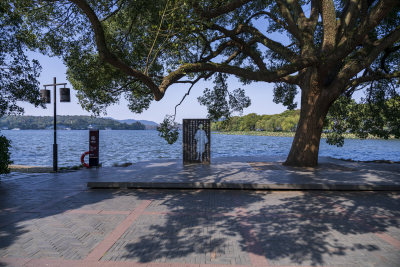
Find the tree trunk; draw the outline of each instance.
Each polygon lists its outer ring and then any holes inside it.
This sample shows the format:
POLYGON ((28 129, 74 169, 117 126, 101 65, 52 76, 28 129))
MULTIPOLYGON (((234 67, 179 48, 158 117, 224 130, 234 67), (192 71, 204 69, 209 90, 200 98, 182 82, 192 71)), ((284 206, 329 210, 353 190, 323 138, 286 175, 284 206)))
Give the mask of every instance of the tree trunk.
POLYGON ((319 87, 316 79, 307 81, 302 87, 301 106, 300 117, 294 139, 288 156, 284 164, 287 166, 312 167, 317 166, 318 162, 319 147, 323 126, 324 120, 333 101, 323 89, 319 87), (311 86, 314 83, 315 87, 311 86))

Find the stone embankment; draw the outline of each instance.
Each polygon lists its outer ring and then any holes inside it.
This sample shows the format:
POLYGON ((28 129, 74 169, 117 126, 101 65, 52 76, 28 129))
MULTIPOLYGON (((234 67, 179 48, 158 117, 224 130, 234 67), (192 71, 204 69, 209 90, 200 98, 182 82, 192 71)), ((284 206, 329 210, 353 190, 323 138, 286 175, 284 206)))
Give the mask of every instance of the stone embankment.
MULTIPOLYGON (((19 165, 9 165, 10 170, 11 172, 30 173, 49 173, 53 172, 53 170, 52 166, 39 166, 19 165)), ((59 171, 66 171, 77 170, 83 167, 79 165, 77 166, 67 167, 63 167, 59 168, 59 171)))

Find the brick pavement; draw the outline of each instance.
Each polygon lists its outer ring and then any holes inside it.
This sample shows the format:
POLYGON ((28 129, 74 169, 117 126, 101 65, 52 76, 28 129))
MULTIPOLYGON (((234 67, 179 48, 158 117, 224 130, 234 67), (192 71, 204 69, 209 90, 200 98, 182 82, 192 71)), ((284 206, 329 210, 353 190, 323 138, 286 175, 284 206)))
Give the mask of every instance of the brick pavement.
POLYGON ((175 266, 201 267, 218 266, 373 266, 399 266, 400 258, 400 192, 326 192, 310 191, 276 192, 205 190, 86 190, 84 186, 85 180, 74 177, 74 173, 57 175, 45 174, 33 178, 25 177, 8 181, 4 178, 0 186, 0 266, 156 266, 160 267, 175 266))

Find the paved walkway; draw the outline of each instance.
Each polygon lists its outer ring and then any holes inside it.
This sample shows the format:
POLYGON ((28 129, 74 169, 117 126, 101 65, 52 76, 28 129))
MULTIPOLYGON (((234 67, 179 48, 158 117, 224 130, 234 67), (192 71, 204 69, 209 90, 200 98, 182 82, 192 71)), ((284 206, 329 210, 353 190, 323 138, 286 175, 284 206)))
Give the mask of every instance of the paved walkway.
MULTIPOLYGON (((99 170, 85 170, 76 172, 52 174, 26 174, 3 177, 0 186, 0 266, 157 266, 161 267, 174 266, 202 267, 217 266, 372 266, 399 266, 400 258, 400 191, 282 191, 228 190, 158 190, 154 189, 124 190, 118 189, 108 190, 87 188, 87 182, 99 178, 100 173, 116 173, 115 177, 124 177, 123 172, 131 173, 131 168, 104 168, 99 170)), ((386 168, 376 167, 375 176, 382 172, 393 173, 386 168)), ((271 165, 258 163, 261 167, 271 165)))
POLYGON ((197 164, 184 166, 180 160, 149 161, 135 164, 126 168, 101 168, 97 170, 90 170, 90 174, 80 173, 91 178, 87 185, 92 188, 158 188, 181 189, 203 189, 208 188, 231 189, 252 189, 263 190, 278 189, 301 190, 305 189, 318 190, 400 190, 400 164, 347 162, 330 158, 320 158, 320 165, 316 168, 301 168, 285 167, 276 158, 260 157, 231 157, 214 159, 212 165, 201 165, 197 164))

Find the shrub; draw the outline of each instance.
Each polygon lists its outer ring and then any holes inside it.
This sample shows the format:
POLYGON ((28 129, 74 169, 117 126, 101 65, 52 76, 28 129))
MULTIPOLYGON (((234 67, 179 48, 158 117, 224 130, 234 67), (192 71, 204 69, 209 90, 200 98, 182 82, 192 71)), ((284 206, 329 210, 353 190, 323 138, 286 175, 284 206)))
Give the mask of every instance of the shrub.
POLYGON ((9 168, 9 164, 13 163, 10 160, 10 153, 9 149, 11 145, 9 140, 4 136, 0 135, 0 174, 5 174, 10 172, 9 168))

